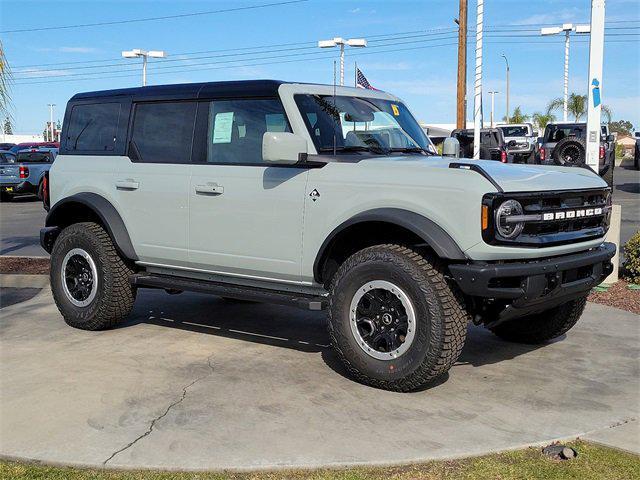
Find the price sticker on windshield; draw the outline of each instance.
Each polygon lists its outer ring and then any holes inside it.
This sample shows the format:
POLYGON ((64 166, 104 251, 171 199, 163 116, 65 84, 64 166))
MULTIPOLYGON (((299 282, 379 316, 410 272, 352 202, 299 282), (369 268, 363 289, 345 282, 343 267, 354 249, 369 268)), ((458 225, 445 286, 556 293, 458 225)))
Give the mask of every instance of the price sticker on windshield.
POLYGON ((391 104, 391 106, 393 113, 394 116, 399 116, 400 114, 398 106, 394 104, 391 104))

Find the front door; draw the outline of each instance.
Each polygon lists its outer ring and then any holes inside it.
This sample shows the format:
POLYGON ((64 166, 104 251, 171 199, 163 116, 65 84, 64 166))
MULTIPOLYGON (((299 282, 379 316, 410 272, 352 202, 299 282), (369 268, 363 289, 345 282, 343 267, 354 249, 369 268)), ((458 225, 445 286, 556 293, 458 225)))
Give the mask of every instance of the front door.
POLYGON ((197 135, 196 142, 201 141, 200 156, 194 159, 190 189, 189 242, 189 260, 193 268, 241 277, 298 282, 301 274, 302 228, 305 188, 308 170, 304 168, 267 165, 262 160, 262 137, 266 131, 291 131, 279 98, 216 100, 209 102, 201 102, 199 106, 197 135))

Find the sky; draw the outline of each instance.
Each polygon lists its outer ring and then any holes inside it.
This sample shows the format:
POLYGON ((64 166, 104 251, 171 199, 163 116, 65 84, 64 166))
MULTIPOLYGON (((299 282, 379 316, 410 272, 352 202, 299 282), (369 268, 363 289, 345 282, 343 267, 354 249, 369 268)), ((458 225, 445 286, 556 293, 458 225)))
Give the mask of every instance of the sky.
MULTIPOLYGON (((136 86, 141 84, 141 61, 121 58, 121 51, 135 48, 167 51, 167 58, 150 60, 147 79, 150 85, 176 83, 267 78, 316 83, 333 83, 333 62, 338 59, 338 49, 319 50, 314 42, 335 37, 368 39, 368 48, 347 48, 345 83, 353 85, 355 61, 373 86, 401 97, 420 120, 431 124, 456 122, 457 35, 454 20, 458 15, 458 0, 380 1, 348 0, 294 0, 290 3, 258 7, 287 0, 200 1, 184 0, 124 1, 62 1, 0 0, 0 36, 14 79, 11 91, 14 134, 41 133, 49 116, 49 103, 55 103, 55 119, 63 119, 65 103, 77 92, 136 86), (34 31, 33 29, 171 16, 184 15, 170 19, 34 31)), ((484 18, 485 32, 483 82, 485 120, 489 118, 490 91, 499 91, 495 98, 496 119, 505 115, 505 54, 510 64, 510 107, 520 106, 525 113, 544 112, 547 102, 563 94, 564 39, 560 36, 540 38, 539 29, 542 24, 589 23, 590 0, 485 0, 484 18)), ((612 109, 614 120, 626 119, 640 130, 640 0, 606 0, 607 30, 601 100, 612 109)), ((589 49, 587 37, 575 35, 571 40, 569 92, 586 94, 589 49)), ((475 36, 470 32, 468 51, 468 119, 472 119, 475 36)), ((469 0, 469 26, 475 28, 476 0, 469 0)))

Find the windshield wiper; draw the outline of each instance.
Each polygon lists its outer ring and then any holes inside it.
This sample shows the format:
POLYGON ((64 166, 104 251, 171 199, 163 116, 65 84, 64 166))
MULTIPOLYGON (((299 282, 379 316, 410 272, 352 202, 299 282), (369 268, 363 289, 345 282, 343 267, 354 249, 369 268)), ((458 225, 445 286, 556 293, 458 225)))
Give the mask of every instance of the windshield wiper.
MULTIPOLYGON (((338 146, 334 149, 338 152, 353 152, 370 151, 374 153, 385 153, 388 151, 374 146, 351 145, 349 146, 338 146)), ((317 150, 324 152, 333 152, 334 148, 332 147, 322 147, 317 150)))
POLYGON ((414 153, 424 153, 428 155, 432 155, 433 154, 429 151, 420 147, 415 147, 395 148, 389 149, 393 152, 414 153))

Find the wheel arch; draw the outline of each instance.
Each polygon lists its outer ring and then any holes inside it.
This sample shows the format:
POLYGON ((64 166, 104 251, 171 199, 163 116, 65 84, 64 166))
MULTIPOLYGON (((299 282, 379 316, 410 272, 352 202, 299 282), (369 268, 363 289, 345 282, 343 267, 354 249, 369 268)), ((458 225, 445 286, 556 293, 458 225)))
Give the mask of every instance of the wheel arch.
POLYGON ((426 244, 439 258, 454 260, 465 260, 466 256, 450 235, 441 227, 429 218, 411 211, 393 208, 381 208, 363 212, 356 215, 337 226, 326 238, 322 244, 316 256, 313 267, 314 278, 319 283, 326 283, 332 271, 338 267, 329 265, 332 259, 339 261, 342 256, 349 255, 355 251, 373 244, 402 241, 415 244, 426 244), (371 238, 355 240, 358 236, 374 234, 371 238))
MULTIPOLYGON (((56 227, 60 230, 72 224, 84 221, 93 221, 103 226, 109 235, 120 255, 129 260, 136 261, 138 258, 123 220, 117 210, 110 201, 98 194, 89 192, 82 192, 63 199, 52 206, 45 220, 45 227, 56 227)), ((53 241, 48 244, 53 245, 53 241)))

